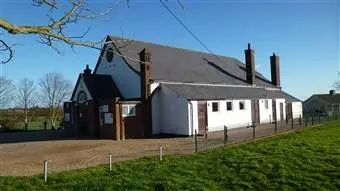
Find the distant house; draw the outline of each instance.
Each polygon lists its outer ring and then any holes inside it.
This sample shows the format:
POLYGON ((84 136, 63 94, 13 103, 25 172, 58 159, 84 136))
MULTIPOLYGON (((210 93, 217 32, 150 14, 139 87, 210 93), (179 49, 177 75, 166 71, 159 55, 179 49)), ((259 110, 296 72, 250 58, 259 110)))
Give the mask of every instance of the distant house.
POLYGON ((87 67, 79 77, 70 101, 64 104, 65 118, 65 129, 71 132, 110 138, 119 139, 134 137, 145 137, 160 134, 193 135, 196 130, 200 134, 207 132, 223 130, 225 125, 229 128, 234 128, 247 126, 253 123, 268 123, 283 120, 287 118, 299 118, 302 114, 302 104, 300 100, 281 90, 280 82, 280 69, 279 56, 274 54, 270 56, 271 80, 266 79, 263 75, 255 71, 255 60, 254 53, 249 44, 245 52, 245 64, 235 58, 214 55, 202 52, 183 49, 139 41, 124 39, 108 36, 101 52, 96 66, 93 72, 87 67))
POLYGON ((340 111, 340 94, 336 94, 334 90, 330 90, 328 94, 317 94, 313 95, 310 97, 305 101, 303 103, 304 112, 308 114, 323 114, 334 115, 339 113, 340 111))

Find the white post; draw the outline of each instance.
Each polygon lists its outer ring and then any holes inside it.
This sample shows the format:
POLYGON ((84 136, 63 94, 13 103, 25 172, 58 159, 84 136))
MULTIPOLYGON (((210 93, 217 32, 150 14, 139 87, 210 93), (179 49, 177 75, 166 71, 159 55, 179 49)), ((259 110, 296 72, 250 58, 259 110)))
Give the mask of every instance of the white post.
POLYGON ((112 155, 113 154, 109 153, 109 170, 112 171, 112 155))
POLYGON ((159 149, 159 156, 160 154, 159 158, 160 156, 160 161, 162 161, 163 149, 161 145, 159 149))
POLYGON ((48 162, 46 159, 44 162, 44 180, 45 184, 47 181, 48 167, 48 162))

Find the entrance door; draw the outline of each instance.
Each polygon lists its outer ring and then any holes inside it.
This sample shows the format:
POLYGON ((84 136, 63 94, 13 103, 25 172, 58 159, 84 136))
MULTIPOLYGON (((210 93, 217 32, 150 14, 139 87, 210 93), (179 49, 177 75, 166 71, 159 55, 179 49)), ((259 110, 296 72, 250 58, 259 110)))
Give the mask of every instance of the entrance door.
POLYGON ((198 134, 203 135, 205 134, 207 123, 207 103, 205 102, 201 102, 203 103, 198 103, 198 127, 199 125, 198 130, 198 134))
POLYGON ((259 100, 252 100, 252 105, 251 103, 252 107, 252 121, 258 124, 259 123, 260 123, 259 108, 259 100))
POLYGON ((81 135, 88 135, 88 109, 86 105, 80 104, 79 103, 78 110, 78 130, 81 135))
POLYGON ((284 120, 284 115, 283 108, 283 104, 281 101, 280 106, 280 121, 284 120))
POLYGON ((272 102, 272 111, 273 121, 275 122, 277 120, 276 109, 276 100, 273 99, 272 102))

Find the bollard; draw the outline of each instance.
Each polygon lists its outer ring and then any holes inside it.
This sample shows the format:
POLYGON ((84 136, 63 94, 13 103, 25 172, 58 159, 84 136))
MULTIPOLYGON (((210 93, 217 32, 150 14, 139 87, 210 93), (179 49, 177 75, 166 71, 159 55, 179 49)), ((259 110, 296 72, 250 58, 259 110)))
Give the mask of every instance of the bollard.
POLYGON ((198 148, 196 147, 198 147, 197 138, 197 130, 195 130, 194 140, 195 142, 195 152, 198 152, 198 148))
POLYGON ((252 124, 253 130, 253 139, 257 138, 256 137, 255 126, 256 128, 255 121, 251 122, 254 124, 252 124))
POLYGON ((224 126, 224 145, 226 145, 228 140, 228 130, 227 126, 224 126))
POLYGON ((113 154, 109 153, 109 170, 111 173, 112 169, 112 155, 113 154))
POLYGON ((48 162, 46 159, 44 162, 44 182, 46 183, 47 182, 48 168, 48 162))
POLYGON ((163 149, 161 145, 159 148, 159 157, 160 161, 162 161, 163 149))

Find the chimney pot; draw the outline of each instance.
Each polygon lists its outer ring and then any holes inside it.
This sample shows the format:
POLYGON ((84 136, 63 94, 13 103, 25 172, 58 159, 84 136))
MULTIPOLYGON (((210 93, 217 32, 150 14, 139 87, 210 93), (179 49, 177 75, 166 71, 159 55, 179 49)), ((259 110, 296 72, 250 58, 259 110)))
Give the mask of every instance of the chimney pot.
POLYGON ((279 56, 277 56, 274 52, 272 56, 270 56, 271 78, 271 80, 272 84, 278 87, 280 87, 280 65, 279 56))
POLYGON ((245 54, 246 72, 246 80, 248 84, 254 85, 255 83, 255 65, 254 52, 251 48, 250 43, 248 43, 248 49, 245 50, 245 54))
POLYGON ((151 78, 151 53, 148 49, 144 48, 139 54, 140 58, 140 64, 141 90, 141 96, 142 100, 146 101, 149 97, 151 94, 150 84, 151 78))
POLYGON ((91 75, 91 69, 90 69, 88 64, 87 64, 85 69, 84 72, 85 75, 91 75))

